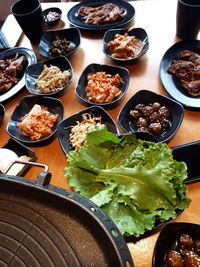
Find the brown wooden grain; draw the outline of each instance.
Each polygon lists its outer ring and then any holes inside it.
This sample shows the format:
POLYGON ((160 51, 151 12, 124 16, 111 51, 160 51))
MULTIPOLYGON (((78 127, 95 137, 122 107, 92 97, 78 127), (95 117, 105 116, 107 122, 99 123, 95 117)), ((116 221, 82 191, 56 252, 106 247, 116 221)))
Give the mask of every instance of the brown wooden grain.
MULTIPOLYGON (((136 1, 129 2, 134 6, 136 11, 135 19, 128 27, 141 27, 145 29, 149 36, 150 48, 146 55, 139 61, 131 65, 126 66, 130 72, 131 78, 128 91, 122 103, 117 108, 108 111, 115 121, 120 110, 123 105, 133 94, 142 89, 148 89, 161 94, 167 95, 160 82, 159 75, 159 66, 162 56, 169 47, 179 40, 175 35, 176 0, 160 0, 158 1, 136 1)), ((85 67, 90 63, 117 64, 105 57, 102 51, 102 42, 103 34, 95 33, 82 33, 81 44, 79 50, 69 57, 69 59, 73 67, 74 73, 73 81, 67 89, 64 96, 59 98, 63 103, 65 108, 64 117, 65 118, 85 108, 85 106, 81 105, 76 99, 74 91, 77 81, 85 67)), ((60 147, 58 138, 48 146, 32 147, 31 149, 35 151, 39 162, 48 165, 52 176, 51 184, 69 189, 66 179, 63 174, 63 169, 67 164, 67 160, 60 147)), ((169 146, 174 146, 194 141, 200 139, 200 113, 192 111, 185 110, 184 119, 182 124, 179 130, 169 144, 169 146)), ((153 250, 158 234, 156 234, 141 240, 136 243, 128 242, 129 247, 136 267, 150 267, 153 250)), ((176 220, 200 223, 199 207, 200 201, 200 183, 188 186, 188 196, 192 198, 192 202, 189 208, 184 211, 176 220)), ((5 103, 6 113, 4 121, 0 129, 0 146, 4 145, 10 137, 6 132, 6 127, 10 117, 19 100, 28 94, 26 90, 24 90, 12 100, 5 103)), ((56 27, 64 28, 69 26, 67 19, 67 10, 76 3, 42 3, 43 9, 54 6, 56 6, 62 9, 62 20, 56 27)), ((30 178, 35 178, 39 171, 37 168, 32 168, 26 173, 25 177, 30 178)), ((23 36, 20 46, 31 47, 27 38, 23 36)), ((11 32, 15 30, 15 25, 8 24, 7 27, 11 32)), ((38 56, 37 46, 32 47, 38 56)))

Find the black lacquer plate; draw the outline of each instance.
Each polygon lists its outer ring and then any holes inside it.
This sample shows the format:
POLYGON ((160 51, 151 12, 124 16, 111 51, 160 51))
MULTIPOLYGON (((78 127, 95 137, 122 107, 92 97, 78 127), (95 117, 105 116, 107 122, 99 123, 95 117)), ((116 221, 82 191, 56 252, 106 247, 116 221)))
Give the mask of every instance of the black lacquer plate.
POLYGON ((107 30, 113 28, 118 28, 127 24, 131 21, 133 20, 135 14, 135 10, 133 6, 129 3, 125 1, 121 0, 112 0, 108 1, 104 0, 98 1, 93 1, 89 0, 78 4, 72 7, 69 11, 67 15, 68 19, 72 25, 74 25, 81 29, 87 30, 90 31, 102 31, 107 30), (93 7, 97 7, 108 3, 112 3, 115 4, 121 8, 125 8, 125 14, 123 18, 114 22, 106 23, 98 25, 94 25, 88 24, 85 23, 84 20, 79 17, 77 12, 80 7, 84 6, 93 7))
POLYGON ((26 67, 37 62, 37 59, 34 53, 31 49, 20 47, 15 47, 17 48, 12 48, 4 51, 1 53, 0 54, 0 60, 4 60, 9 58, 13 58, 18 52, 19 56, 24 56, 27 60, 26 66, 19 78, 20 79, 17 84, 12 87, 7 91, 4 93, 0 94, 0 103, 12 97, 21 90, 22 90, 25 85, 25 71, 26 67))
POLYGON ((160 66, 160 79, 164 88, 169 94, 169 95, 182 104, 183 104, 186 109, 190 109, 199 110, 200 108, 200 96, 196 97, 192 96, 187 93, 186 89, 184 89, 174 75, 169 74, 167 71, 171 64, 172 64, 173 60, 178 60, 179 58, 179 53, 184 50, 190 50, 195 52, 199 54, 200 56, 200 40, 192 40, 188 41, 183 41, 176 43, 167 50, 164 55, 161 61, 160 66))
POLYGON ((54 137, 57 130, 57 127, 59 123, 63 118, 64 109, 63 105, 61 101, 55 98, 38 96, 27 96, 22 99, 16 107, 11 117, 6 129, 9 135, 13 138, 27 145, 46 145, 48 142, 53 141, 53 137, 54 137), (43 137, 38 140, 32 140, 28 137, 23 135, 21 131, 17 126, 17 123, 19 123, 21 119, 25 114, 29 113, 32 108, 35 104, 39 104, 39 105, 47 107, 49 112, 53 114, 58 114, 57 120, 56 121, 52 128, 52 132, 49 134, 43 137))
POLYGON ((77 113, 65 119, 59 123, 57 132, 60 144, 63 151, 66 155, 70 150, 74 150, 70 142, 70 140, 69 136, 71 132, 72 127, 76 125, 78 121, 79 122, 82 121, 82 115, 86 113, 88 113, 96 117, 101 117, 101 123, 106 125, 109 131, 113 132, 113 133, 117 134, 117 128, 115 123, 108 113, 101 107, 97 106, 92 106, 77 113))

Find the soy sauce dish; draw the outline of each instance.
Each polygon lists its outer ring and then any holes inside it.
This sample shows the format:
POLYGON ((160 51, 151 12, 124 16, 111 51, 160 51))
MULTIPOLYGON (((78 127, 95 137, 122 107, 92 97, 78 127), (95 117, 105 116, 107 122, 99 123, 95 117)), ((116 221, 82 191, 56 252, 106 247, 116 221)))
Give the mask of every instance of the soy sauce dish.
POLYGON ((62 13, 61 9, 60 9, 56 7, 50 7, 52 8, 45 9, 43 12, 45 22, 48 26, 52 26, 58 23, 61 18, 62 14, 62 13))

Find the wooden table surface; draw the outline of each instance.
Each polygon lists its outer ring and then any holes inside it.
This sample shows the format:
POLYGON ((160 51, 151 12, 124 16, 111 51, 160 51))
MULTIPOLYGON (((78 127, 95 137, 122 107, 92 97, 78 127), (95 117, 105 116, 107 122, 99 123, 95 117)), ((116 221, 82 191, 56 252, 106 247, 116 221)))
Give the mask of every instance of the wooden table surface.
MULTIPOLYGON (((150 47, 146 55, 139 61, 131 65, 124 66, 129 70, 131 78, 128 91, 121 104, 117 108, 107 111, 115 121, 120 110, 126 101, 139 90, 146 89, 165 95, 167 94, 161 84, 159 77, 159 66, 162 56, 169 47, 179 40, 175 35, 176 21, 176 0, 160 0, 158 1, 134 1, 130 2, 134 7, 136 11, 134 20, 126 27, 143 27, 147 32, 149 37, 150 47)), ((75 96, 74 91, 77 81, 85 67, 91 63, 111 64, 116 65, 113 61, 105 57, 102 51, 102 33, 88 33, 82 32, 80 48, 74 54, 69 57, 71 63, 74 71, 74 77, 72 82, 64 94, 60 99, 64 105, 64 118, 86 108, 78 102, 75 96)), ((66 157, 61 149, 58 139, 56 138, 52 143, 47 146, 35 147, 30 147, 35 152, 39 162, 48 165, 52 176, 51 183, 57 186, 70 189, 63 174, 63 170, 67 163, 66 157)), ((174 146, 198 140, 200 139, 200 113, 194 111, 184 110, 184 118, 180 128, 172 140, 170 141, 169 146, 174 146)), ((152 256, 155 243, 159 233, 157 233, 149 237, 136 242, 128 242, 128 246, 131 252, 136 267, 147 267, 151 266, 152 256)), ((199 192, 200 188, 200 183, 196 183, 188 186, 188 196, 192 198, 192 202, 189 207, 175 221, 185 221, 189 222, 200 223, 200 216, 199 212, 200 196, 199 192)), ((5 103, 6 115, 0 130, 0 146, 4 145, 10 137, 6 132, 6 127, 12 113, 21 98, 29 94, 25 89, 13 99, 5 103)), ((75 3, 42 3, 42 9, 46 8, 56 6, 62 9, 62 20, 53 28, 65 28, 69 26, 67 19, 67 12, 75 3)), ((13 23, 14 19, 10 14, 4 25, 4 31, 11 35, 18 27, 17 23, 13 23)), ((32 168, 26 173, 25 177, 32 179, 36 177, 39 171, 37 168, 32 168)), ((31 45, 27 38, 23 36, 18 45, 31 48, 31 45)), ((40 60, 42 60, 37 51, 38 47, 34 45, 33 49, 40 60)))

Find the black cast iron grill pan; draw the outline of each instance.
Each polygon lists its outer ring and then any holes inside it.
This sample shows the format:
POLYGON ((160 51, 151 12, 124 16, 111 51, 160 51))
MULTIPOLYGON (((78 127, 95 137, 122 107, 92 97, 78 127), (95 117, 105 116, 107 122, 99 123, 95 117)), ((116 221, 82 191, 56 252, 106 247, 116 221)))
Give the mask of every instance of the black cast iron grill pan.
MULTIPOLYGON (((92 202, 85 198, 75 193, 49 184, 50 178, 47 169, 39 175, 37 181, 31 180, 16 176, 9 176, 4 174, 0 174, 0 266, 27 267, 43 266, 47 267, 56 266, 71 266, 69 267, 83 266, 87 267, 92 266, 99 267, 110 266, 114 267, 123 266, 134 266, 131 256, 126 243, 123 237, 113 222, 105 215, 101 209, 92 202)), ((46 165, 39 164, 41 167, 46 165)), ((32 164, 37 166, 37 163, 32 164)))

